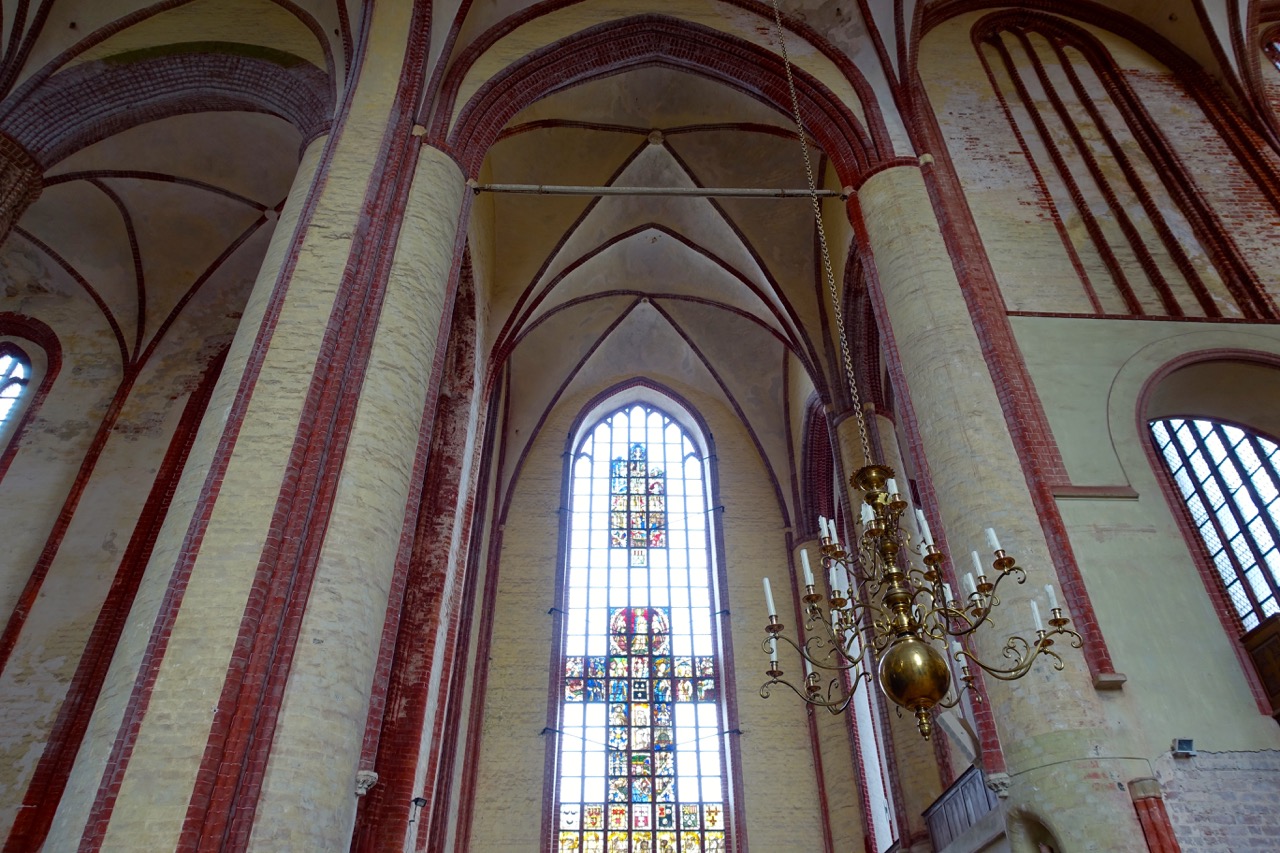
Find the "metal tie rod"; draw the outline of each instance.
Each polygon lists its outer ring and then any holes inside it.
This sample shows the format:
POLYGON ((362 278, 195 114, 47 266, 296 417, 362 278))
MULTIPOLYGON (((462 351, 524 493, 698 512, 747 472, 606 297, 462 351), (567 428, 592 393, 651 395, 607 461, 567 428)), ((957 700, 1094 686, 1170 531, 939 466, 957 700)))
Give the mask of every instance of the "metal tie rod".
MULTIPOLYGON (((474 193, 488 192, 518 194, 576 196, 651 196, 709 198, 733 197, 738 198, 810 198, 809 189, 722 188, 680 187, 585 186, 565 185, 505 184, 480 184, 473 181, 467 181, 474 193)), ((841 191, 820 189, 815 192, 819 198, 834 198, 847 199, 848 195, 841 191)))

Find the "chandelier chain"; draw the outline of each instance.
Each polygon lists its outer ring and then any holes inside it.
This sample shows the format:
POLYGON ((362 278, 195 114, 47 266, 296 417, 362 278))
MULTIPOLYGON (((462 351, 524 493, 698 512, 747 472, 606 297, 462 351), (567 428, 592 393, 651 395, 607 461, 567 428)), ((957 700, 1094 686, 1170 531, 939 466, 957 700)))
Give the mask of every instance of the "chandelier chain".
POLYGON ((778 0, 771 0, 780 52, 783 61, 796 131, 801 147, 809 192, 815 220, 822 265, 832 303, 842 361, 850 392, 853 411, 859 434, 864 464, 869 464, 872 459, 869 440, 859 390, 856 381, 839 294, 835 280, 817 190, 817 185, 801 114, 791 61, 787 50, 779 4, 778 0))

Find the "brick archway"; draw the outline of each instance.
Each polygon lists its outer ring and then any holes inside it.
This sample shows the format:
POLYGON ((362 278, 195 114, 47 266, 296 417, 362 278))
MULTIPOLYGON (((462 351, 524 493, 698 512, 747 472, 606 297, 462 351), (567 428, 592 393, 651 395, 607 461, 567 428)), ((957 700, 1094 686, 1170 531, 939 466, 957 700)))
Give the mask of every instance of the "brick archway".
MULTIPOLYGON (((785 74, 781 58, 768 50, 713 29, 664 16, 644 15, 592 27, 531 53, 488 80, 465 105, 451 131, 446 125, 468 64, 458 67, 445 83, 441 107, 437 108, 429 137, 453 153, 469 174, 475 174, 496 137, 516 114, 537 100, 586 82, 643 67, 660 66, 699 75, 742 92, 785 114, 791 114, 785 74)), ((812 77, 796 69, 795 76, 801 112, 806 128, 832 161, 844 185, 857 184, 859 178, 894 157, 888 134, 868 92, 859 92, 869 122, 865 126, 837 96, 812 77)))
POLYGON ((208 111, 244 111, 274 114, 296 126, 304 145, 327 130, 334 112, 333 82, 323 71, 304 62, 290 67, 275 62, 227 53, 190 53, 179 53, 120 65, 105 61, 89 62, 48 78, 29 91, 0 120, 0 127, 46 168, 89 145, 136 126, 172 116, 208 111))

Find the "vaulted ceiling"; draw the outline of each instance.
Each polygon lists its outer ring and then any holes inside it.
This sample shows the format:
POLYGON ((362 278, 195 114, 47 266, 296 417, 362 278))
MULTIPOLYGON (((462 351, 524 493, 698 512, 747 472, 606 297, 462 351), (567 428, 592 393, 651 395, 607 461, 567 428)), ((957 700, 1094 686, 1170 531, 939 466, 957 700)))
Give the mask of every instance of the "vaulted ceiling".
MULTIPOLYGON (((54 316, 127 371, 140 369, 160 339, 178 324, 229 335, 262 258, 306 142, 327 129, 360 54, 362 27, 393 0, 44 0, 0 3, 0 127, 38 159, 46 184, 0 253, 9 309, 54 316)), ((482 334, 496 383, 511 390, 504 432, 519 447, 556 402, 633 372, 711 395, 742 418, 777 486, 785 514, 793 514, 796 406, 814 388, 827 400, 840 372, 807 200, 543 197, 484 194, 472 208, 471 251, 485 317, 482 334)), ((447 0, 430 4, 419 119, 429 142, 458 153, 473 143, 467 112, 497 93, 517 104, 466 163, 471 178, 492 183, 801 188, 806 176, 778 75, 771 8, 749 0, 604 0, 476 3, 447 0), (515 70, 555 58, 558 45, 630 21, 640 30, 679 21, 630 56, 617 44, 582 45, 565 55, 560 84, 536 92, 515 70), (702 43, 717 60, 699 65, 688 54, 702 43)), ((807 120, 825 117, 844 128, 841 140, 811 128, 834 159, 815 151, 819 183, 836 190, 877 164, 919 155, 911 127, 911 67, 921 31, 946 16, 998 4, 962 0, 788 0, 783 11, 807 120)), ((1089 15, 1164 39, 1221 80, 1230 98, 1248 103, 1259 72, 1256 29, 1280 15, 1280 5, 1239 0, 1108 0, 1089 4, 1089 15)), ((837 281, 842 285, 852 235, 840 201, 825 206, 837 281)))
POLYGON ((327 126, 347 71, 352 39, 348 8, 333 0, 302 0, 286 3, 240 0, 46 2, 4 4, 0 64, 0 127, 35 157, 45 174, 44 189, 13 230, 2 260, 12 307, 52 324, 66 347, 100 348, 121 373, 140 370, 173 327, 196 325, 215 340, 230 334, 255 276, 298 165, 301 143, 327 126))

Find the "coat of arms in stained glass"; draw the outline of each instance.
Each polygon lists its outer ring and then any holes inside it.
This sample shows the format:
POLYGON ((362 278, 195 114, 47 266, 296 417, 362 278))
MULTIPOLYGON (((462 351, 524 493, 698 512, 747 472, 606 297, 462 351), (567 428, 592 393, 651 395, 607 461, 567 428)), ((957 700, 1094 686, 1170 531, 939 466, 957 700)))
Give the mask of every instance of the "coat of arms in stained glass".
POLYGON ((625 548, 630 550, 630 565, 638 567, 649 566, 648 556, 650 549, 667 547, 666 496, 665 475, 662 469, 648 465, 646 444, 637 442, 631 444, 627 457, 614 458, 610 467, 610 510, 609 539, 611 548, 625 548))
POLYGON ((602 705, 605 741, 604 802, 561 802, 557 831, 558 853, 587 850, 604 842, 606 851, 691 853, 724 850, 723 802, 699 795, 699 762, 704 760, 696 721, 699 702, 714 708, 718 679, 714 658, 707 656, 670 657, 670 618, 665 608, 649 607, 612 608, 609 621, 609 657, 567 657, 564 663, 565 702, 602 705), (601 684, 598 693, 582 689, 583 675, 608 673, 606 678, 586 679, 601 684), (694 723, 682 737, 679 733, 681 719, 694 723), (688 703, 688 715, 676 711, 678 703, 688 703), (607 828, 607 836, 595 830, 607 828))

